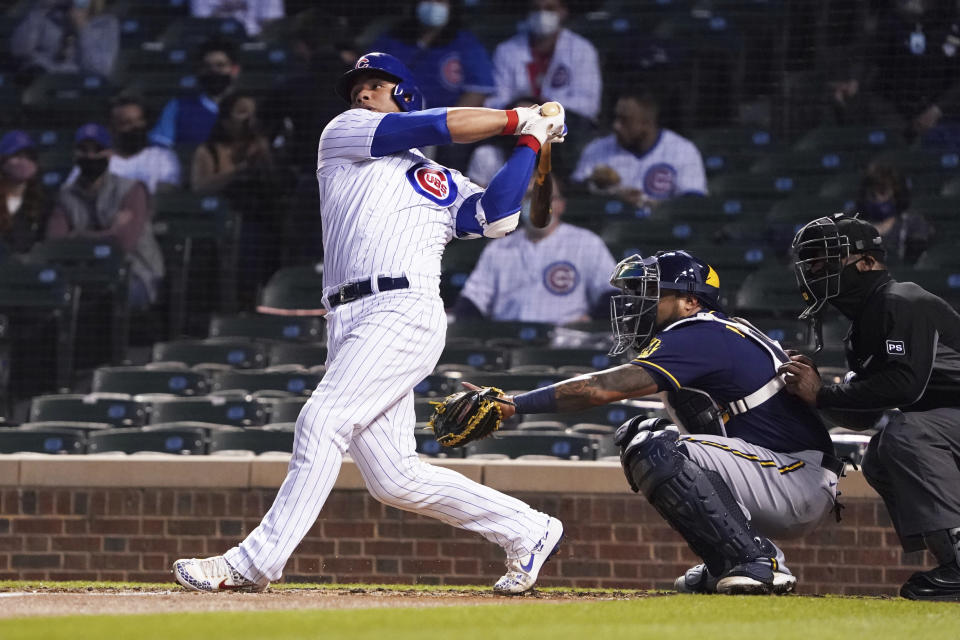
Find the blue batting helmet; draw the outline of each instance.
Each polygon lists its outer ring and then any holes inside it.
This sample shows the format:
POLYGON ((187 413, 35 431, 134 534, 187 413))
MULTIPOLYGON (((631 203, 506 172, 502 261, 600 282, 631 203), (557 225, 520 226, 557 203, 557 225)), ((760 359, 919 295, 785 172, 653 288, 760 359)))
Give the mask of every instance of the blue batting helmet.
POLYGON ((394 100, 402 112, 417 111, 424 109, 423 94, 417 86, 413 75, 410 71, 397 57, 381 52, 371 52, 363 55, 359 58, 352 69, 341 76, 336 85, 336 93, 350 105, 351 101, 350 93, 358 76, 368 71, 378 71, 397 84, 394 90, 394 100))
POLYGON ((616 267, 610 283, 621 290, 621 294, 611 297, 611 319, 615 343, 610 355, 617 355, 631 348, 638 350, 643 349, 656 332, 657 305, 662 291, 667 290, 694 295, 705 308, 723 312, 719 299, 719 276, 711 266, 683 250, 660 252, 651 257, 643 258, 639 255, 633 255, 621 261, 616 267))

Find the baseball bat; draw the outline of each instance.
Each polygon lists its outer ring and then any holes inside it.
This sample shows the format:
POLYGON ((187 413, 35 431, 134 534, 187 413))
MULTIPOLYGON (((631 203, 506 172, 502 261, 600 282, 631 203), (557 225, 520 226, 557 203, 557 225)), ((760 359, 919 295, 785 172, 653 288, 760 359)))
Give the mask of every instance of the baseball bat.
MULTIPOLYGON (((552 211, 551 206, 553 186, 551 172, 552 167, 551 160, 551 143, 547 142, 541 148, 535 175, 535 181, 531 198, 530 220, 532 225, 538 228, 544 228, 550 223, 552 211)), ((555 102, 548 102, 540 107, 541 114, 547 116, 557 115, 560 111, 560 105, 555 102)))

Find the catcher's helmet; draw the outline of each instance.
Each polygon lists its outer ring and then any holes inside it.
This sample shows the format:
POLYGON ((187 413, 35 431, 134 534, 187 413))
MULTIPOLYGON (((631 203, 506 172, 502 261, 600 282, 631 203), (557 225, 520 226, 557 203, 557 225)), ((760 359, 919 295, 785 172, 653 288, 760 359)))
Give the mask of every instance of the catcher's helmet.
POLYGON ((796 279, 807 308, 800 316, 801 320, 818 314, 826 302, 840 294, 840 274, 844 266, 843 261, 852 254, 872 252, 882 257, 885 253, 880 234, 871 223, 840 213, 816 219, 807 224, 798 231, 793 240, 792 249, 796 279))
POLYGON ((669 290, 694 295, 705 308, 723 312, 719 299, 719 276, 710 265, 682 250, 659 252, 654 256, 646 258, 636 255, 626 258, 618 264, 610 281, 613 286, 619 288, 622 293, 611 298, 611 319, 615 343, 609 354, 617 355, 631 348, 641 350, 655 333, 657 309, 661 290, 669 290))
POLYGON ((423 110, 424 106, 423 95, 417 86, 413 75, 407 67, 397 58, 389 54, 378 52, 371 52, 361 56, 357 61, 352 69, 343 74, 338 81, 335 89, 337 94, 350 105, 351 101, 350 92, 358 76, 368 71, 379 71, 392 81, 397 83, 394 93, 394 100, 402 111, 406 112, 423 110))

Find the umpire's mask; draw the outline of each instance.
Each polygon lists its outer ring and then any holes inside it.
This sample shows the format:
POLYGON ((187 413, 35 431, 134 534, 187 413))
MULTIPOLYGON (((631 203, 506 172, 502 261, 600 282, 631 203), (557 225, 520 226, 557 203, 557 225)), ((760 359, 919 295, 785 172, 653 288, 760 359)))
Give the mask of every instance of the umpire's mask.
POLYGON ((611 285, 620 289, 622 293, 611 297, 611 320, 614 344, 608 355, 619 355, 631 348, 641 350, 652 337, 656 328, 657 309, 660 295, 659 282, 659 269, 656 257, 643 258, 636 253, 620 262, 616 267, 610 281, 611 285))

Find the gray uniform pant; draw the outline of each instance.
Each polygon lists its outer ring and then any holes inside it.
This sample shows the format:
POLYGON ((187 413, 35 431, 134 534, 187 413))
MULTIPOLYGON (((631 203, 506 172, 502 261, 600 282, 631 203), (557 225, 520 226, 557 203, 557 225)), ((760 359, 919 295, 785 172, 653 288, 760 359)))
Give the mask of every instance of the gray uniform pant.
POLYGON ((905 551, 918 551, 926 548, 920 534, 930 532, 960 527, 960 408, 940 408, 922 412, 893 412, 885 428, 872 438, 863 461, 863 472, 868 482, 883 498, 905 551))
MULTIPOLYGON (((746 442, 741 439, 702 435, 682 435, 679 440, 684 444, 690 458, 702 468, 718 472, 731 490, 746 516, 758 532, 769 538, 782 539, 801 537, 811 532, 833 508, 836 501, 837 477, 835 473, 820 466, 824 455, 819 451, 813 450, 789 453, 778 453, 746 442)), ((777 547, 778 570, 788 573, 782 551, 777 547)))

